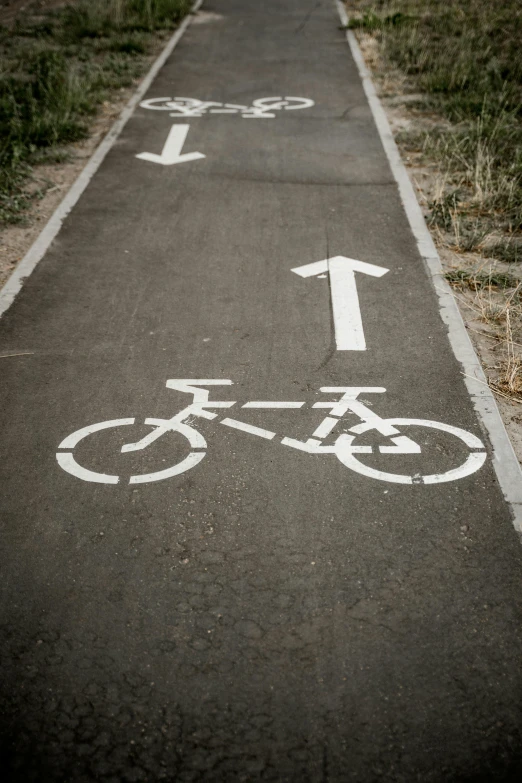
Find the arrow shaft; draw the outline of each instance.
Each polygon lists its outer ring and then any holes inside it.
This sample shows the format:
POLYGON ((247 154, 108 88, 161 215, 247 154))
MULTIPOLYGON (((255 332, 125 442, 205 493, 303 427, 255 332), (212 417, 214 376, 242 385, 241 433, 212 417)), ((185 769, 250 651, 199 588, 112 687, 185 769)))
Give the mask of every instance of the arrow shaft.
POLYGON ((337 350, 351 350, 360 351, 367 350, 362 321, 361 312, 354 271, 342 261, 331 259, 329 263, 329 272, 332 306, 337 350))
POLYGON ((336 345, 337 350, 366 350, 366 346, 355 276, 356 271, 374 277, 383 277, 389 270, 383 267, 342 256, 336 256, 331 258, 294 268, 290 271, 304 278, 318 275, 323 276, 327 273, 329 277, 336 345))
POLYGON ((174 160, 179 158, 190 127, 188 124, 174 124, 171 128, 162 152, 162 157, 174 160))

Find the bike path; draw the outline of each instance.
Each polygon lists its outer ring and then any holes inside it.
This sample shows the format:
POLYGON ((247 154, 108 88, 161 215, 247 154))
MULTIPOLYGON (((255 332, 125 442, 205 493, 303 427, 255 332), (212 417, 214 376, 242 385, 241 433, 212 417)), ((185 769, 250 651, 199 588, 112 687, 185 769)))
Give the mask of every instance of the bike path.
MULTIPOLYGON (((331 2, 213 0, 186 33, 154 82, 146 99, 190 97, 214 103, 200 116, 138 108, 51 246, 0 324, 1 353, 31 352, 30 356, 2 360, 2 575, 1 586, 4 758, 11 780, 424 780, 516 779, 520 757, 521 549, 489 458, 474 474, 441 484, 398 484, 353 472, 331 453, 309 453, 281 444, 282 437, 305 441, 329 412, 311 405, 341 397, 323 387, 377 387, 387 391, 359 395, 366 409, 383 418, 428 420, 463 429, 491 449, 473 409, 412 234, 359 79, 331 2), (190 396, 165 385, 169 379, 228 379, 234 384, 212 388, 210 400, 236 401, 213 420, 191 416, 189 423, 206 439, 206 455, 196 467, 168 480, 129 485, 129 476, 157 472, 183 460, 190 449, 180 434, 164 436, 148 449, 120 455, 121 446, 152 431, 144 424, 100 431, 69 450, 91 471, 123 477, 117 485, 86 481, 59 468, 55 452, 67 436, 90 424, 123 419, 170 418, 190 402, 190 396), (330 267, 327 277, 300 277, 292 269, 339 255, 387 269, 381 278, 355 272, 366 350, 337 350, 334 294, 343 299, 330 267), (274 96, 306 98, 313 106, 276 109, 272 118, 210 111, 274 96), (173 125, 190 125, 179 154, 198 152, 205 157, 165 166, 135 155, 160 155, 173 125), (220 424, 225 416, 276 434, 272 440, 220 424), (303 402, 301 409, 247 409, 240 406, 253 401, 303 402)), ((371 431, 358 442, 375 450, 359 463, 398 475, 440 475, 463 464, 471 449, 449 433, 406 426, 399 431, 421 445, 421 454, 375 454, 391 437, 371 431)), ((334 434, 360 424, 362 411, 346 413, 334 434)))

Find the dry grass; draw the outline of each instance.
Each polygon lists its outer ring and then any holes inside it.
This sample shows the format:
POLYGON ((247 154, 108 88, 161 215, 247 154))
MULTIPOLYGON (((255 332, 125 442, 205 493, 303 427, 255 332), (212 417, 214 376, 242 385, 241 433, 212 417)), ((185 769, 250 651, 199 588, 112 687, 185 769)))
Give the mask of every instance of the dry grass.
POLYGON ((464 310, 471 310, 481 327, 480 335, 495 342, 496 364, 485 368, 490 386, 494 391, 511 400, 522 402, 522 282, 512 277, 495 273, 490 266, 489 270, 481 268, 474 272, 469 272, 459 269, 447 273, 446 277, 452 286, 457 287, 456 296, 464 310))
POLYGON ((503 396, 522 401, 522 47, 522 6, 518 0, 487 3, 482 0, 352 0, 346 2, 351 28, 355 29, 368 62, 379 82, 381 95, 390 108, 401 105, 402 130, 395 137, 408 164, 423 172, 419 188, 424 196, 428 222, 443 258, 451 258, 451 266, 447 276, 463 309, 467 309, 474 323, 471 328, 492 344, 493 362, 485 367, 491 388, 503 396))

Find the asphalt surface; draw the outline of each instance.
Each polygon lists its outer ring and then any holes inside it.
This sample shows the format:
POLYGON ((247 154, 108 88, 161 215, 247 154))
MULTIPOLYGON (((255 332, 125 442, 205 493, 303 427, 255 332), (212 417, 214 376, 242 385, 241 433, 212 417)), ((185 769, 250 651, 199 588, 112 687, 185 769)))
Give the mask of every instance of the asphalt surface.
MULTIPOLYGON (((315 105, 262 119, 215 113, 179 120, 162 111, 138 109, 0 325, 1 352, 31 354, 1 359, 1 710, 3 779, 26 782, 159 781, 508 781, 521 780, 522 551, 489 460, 474 474, 443 484, 398 484, 355 473, 330 454, 311 454, 281 445, 281 436, 306 440, 328 412, 310 406, 339 396, 319 392, 321 387, 385 387, 386 393, 360 395, 360 400, 382 417, 428 419, 465 429, 486 444, 437 308, 436 294, 422 264, 333 4, 327 0, 211 0, 180 42, 146 97, 190 97, 245 106, 264 96, 299 96, 315 105), (152 431, 145 417, 170 418, 191 400, 165 383, 174 378, 229 379, 234 385, 214 388, 210 399, 237 401, 214 420, 190 419, 208 443, 208 456, 193 469, 163 481, 129 485, 129 476, 162 470, 186 457, 190 449, 180 433, 169 432, 145 450, 121 455, 121 446, 152 431), (329 278, 299 278, 291 269, 340 254, 391 270, 381 279, 356 274, 367 351, 336 351, 329 278), (92 434, 70 452, 89 470, 123 477, 118 484, 92 483, 61 469, 55 455, 64 438, 88 424, 131 417, 140 424, 92 434), (206 158, 165 166, 135 158, 140 152, 159 154, 174 123, 191 124, 182 153, 200 151, 206 158), (277 433, 272 441, 220 425, 225 415, 277 433), (300 409, 240 409, 251 400, 305 401, 300 409)), ((450 434, 406 426, 400 433, 419 438, 422 454, 360 455, 361 462, 395 474, 440 473, 460 466, 470 450, 450 434)))

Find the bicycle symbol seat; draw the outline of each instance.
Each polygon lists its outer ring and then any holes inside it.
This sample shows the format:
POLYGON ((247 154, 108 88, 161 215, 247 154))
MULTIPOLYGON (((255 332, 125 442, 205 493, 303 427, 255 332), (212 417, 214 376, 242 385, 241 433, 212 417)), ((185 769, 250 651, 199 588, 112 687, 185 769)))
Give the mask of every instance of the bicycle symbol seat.
MULTIPOLYGON (((329 410, 329 414, 323 418, 309 438, 301 440, 284 436, 277 440, 281 445, 314 455, 334 455, 347 468, 367 477, 391 483, 433 485, 465 478, 481 468, 487 456, 483 443, 475 435, 455 426, 431 420, 408 418, 382 418, 358 399, 361 394, 383 394, 387 389, 380 387, 320 387, 321 392, 330 395, 337 395, 337 399, 312 403, 312 409, 329 410), (433 429, 453 436, 466 447, 467 455, 462 463, 440 473, 395 473, 381 470, 362 462, 358 455, 382 454, 387 455, 422 455, 422 446, 401 431, 410 426, 433 429), (347 413, 355 414, 360 421, 338 436, 332 445, 324 445, 323 441, 330 435, 347 413), (357 443, 358 437, 373 430, 390 439, 388 445, 380 445, 376 451, 372 446, 357 443)), ((216 411, 233 407, 237 401, 209 400, 209 387, 233 385, 229 379, 173 379, 167 381, 167 388, 192 395, 192 402, 169 419, 146 418, 143 423, 151 428, 150 432, 139 440, 125 444, 120 451, 125 454, 145 449, 168 433, 175 432, 184 437, 190 450, 186 457, 165 469, 150 473, 131 475, 129 484, 142 484, 172 478, 197 466, 206 456, 207 443, 204 437, 193 425, 194 418, 213 420, 220 416, 216 411)), ((75 431, 60 443, 56 457, 61 468, 77 478, 94 483, 119 484, 120 476, 92 471, 79 464, 74 455, 74 449, 86 438, 105 429, 131 426, 136 423, 136 418, 124 418, 96 423, 75 431)), ((268 440, 276 440, 276 433, 234 418, 224 417, 219 419, 219 424, 268 440)), ((244 403, 241 409, 299 409, 305 406, 305 401, 267 401, 257 400, 244 403)))

